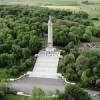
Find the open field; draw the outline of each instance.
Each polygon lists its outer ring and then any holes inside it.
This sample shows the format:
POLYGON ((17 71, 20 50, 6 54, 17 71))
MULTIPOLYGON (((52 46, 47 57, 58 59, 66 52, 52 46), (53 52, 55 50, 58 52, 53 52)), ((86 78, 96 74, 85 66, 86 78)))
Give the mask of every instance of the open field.
POLYGON ((96 17, 94 16, 100 17, 100 12, 99 14, 100 10, 100 4, 93 4, 89 5, 81 4, 80 6, 80 10, 83 10, 92 15, 90 16, 93 17, 93 16, 96 17))
MULTIPOLYGON (((58 5, 62 6, 71 5, 76 5, 81 4, 79 3, 83 1, 81 0, 0 0, 0 4, 4 3, 9 4, 22 4, 35 5, 39 6, 50 5, 58 5)), ((100 0, 87 0, 91 3, 100 3, 100 0)), ((82 0, 84 1, 86 0, 82 0)))
POLYGON ((80 0, 0 0, 0 4, 2 1, 2 3, 11 4, 21 4, 34 5, 38 6, 49 5, 77 5, 78 4, 80 0))
MULTIPOLYGON (((0 4, 4 3, 2 4, 6 3, 4 4, 23 4, 32 5, 41 6, 54 5, 66 6, 67 5, 78 5, 83 1, 81 0, 0 0, 0 4)), ((100 0, 87 0, 91 3, 100 3, 100 0)), ((84 1, 86 0, 82 0, 84 1)))
POLYGON ((75 11, 79 10, 80 7, 78 6, 42 6, 45 7, 52 9, 53 9, 57 10, 55 9, 60 10, 71 10, 72 11, 77 10, 75 11))
POLYGON ((83 0, 0 0, 0 4, 21 4, 30 5, 41 6, 45 6, 49 8, 56 9, 67 10, 71 9, 69 10, 76 10, 80 8, 80 10, 81 10, 85 11, 89 13, 93 16, 99 16, 99 13, 97 12, 100 12, 100 0, 88 0, 90 4, 91 3, 95 3, 97 4, 93 4, 89 5, 91 4, 87 5, 79 3, 83 0))

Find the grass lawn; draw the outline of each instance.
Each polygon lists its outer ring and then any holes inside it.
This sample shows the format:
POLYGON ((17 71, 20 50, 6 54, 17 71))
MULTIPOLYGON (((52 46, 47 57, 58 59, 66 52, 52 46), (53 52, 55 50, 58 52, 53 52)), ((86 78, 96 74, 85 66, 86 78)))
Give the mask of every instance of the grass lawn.
POLYGON ((29 100, 29 97, 21 96, 9 94, 8 96, 7 94, 7 100, 29 100))

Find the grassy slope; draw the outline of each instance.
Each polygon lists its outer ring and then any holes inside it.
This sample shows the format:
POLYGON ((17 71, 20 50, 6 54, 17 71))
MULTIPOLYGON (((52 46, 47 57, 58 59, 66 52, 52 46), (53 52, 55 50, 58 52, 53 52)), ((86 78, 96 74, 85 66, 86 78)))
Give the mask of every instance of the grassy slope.
POLYGON ((91 2, 95 4, 92 4, 88 5, 82 4, 80 6, 80 10, 83 11, 87 12, 88 13, 90 18, 94 18, 98 17, 99 19, 99 21, 93 21, 95 25, 100 25, 100 0, 90 0, 93 1, 91 2))

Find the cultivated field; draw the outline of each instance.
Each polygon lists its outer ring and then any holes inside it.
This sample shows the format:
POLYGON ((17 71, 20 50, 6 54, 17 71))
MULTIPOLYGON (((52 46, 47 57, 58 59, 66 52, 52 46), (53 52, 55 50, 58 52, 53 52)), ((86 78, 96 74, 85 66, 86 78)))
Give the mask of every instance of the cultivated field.
POLYGON ((41 7, 45 7, 56 10, 56 9, 59 10, 67 10, 76 11, 80 9, 80 7, 78 6, 43 6, 41 7))

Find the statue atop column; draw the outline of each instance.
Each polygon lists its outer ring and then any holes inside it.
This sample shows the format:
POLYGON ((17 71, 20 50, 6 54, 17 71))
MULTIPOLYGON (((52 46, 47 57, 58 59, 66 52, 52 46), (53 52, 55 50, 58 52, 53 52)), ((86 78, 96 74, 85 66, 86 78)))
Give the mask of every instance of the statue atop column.
POLYGON ((52 18, 53 17, 49 16, 48 25, 48 48, 52 48, 53 46, 53 31, 52 22, 52 18))
POLYGON ((54 48, 53 47, 53 27, 52 18, 53 17, 49 16, 48 25, 48 44, 46 50, 47 51, 54 51, 56 49, 54 48))

